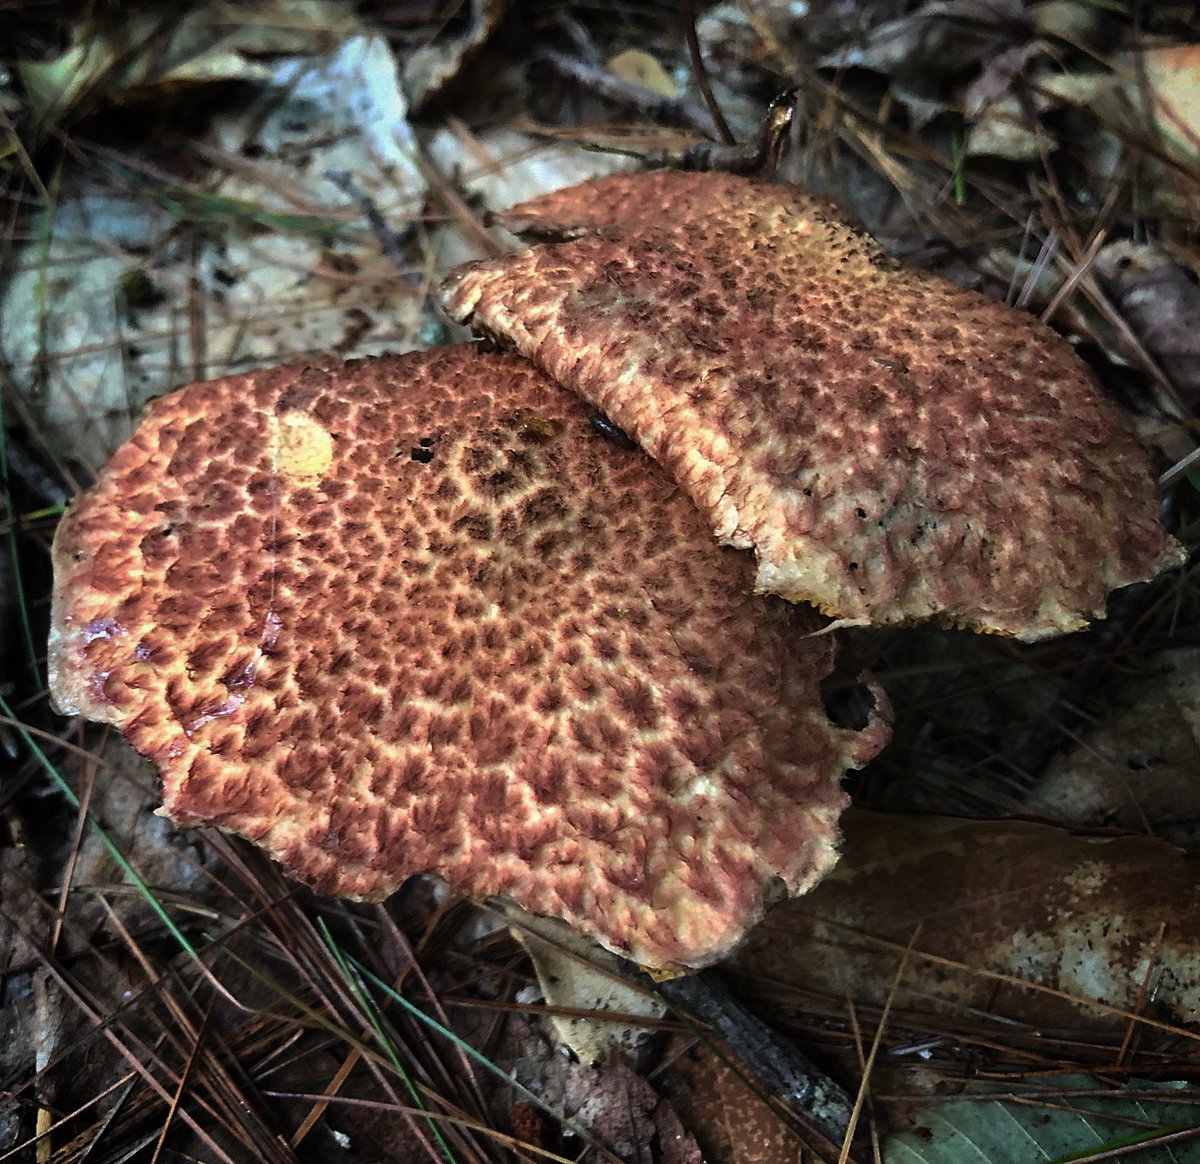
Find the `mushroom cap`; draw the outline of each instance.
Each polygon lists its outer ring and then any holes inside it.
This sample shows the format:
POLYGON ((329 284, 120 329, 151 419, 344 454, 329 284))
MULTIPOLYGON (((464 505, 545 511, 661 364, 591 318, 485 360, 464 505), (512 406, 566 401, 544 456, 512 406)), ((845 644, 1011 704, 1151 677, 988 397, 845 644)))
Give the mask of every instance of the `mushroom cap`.
POLYGON ((1068 344, 1033 317, 925 272, 898 267, 866 236, 839 220, 829 204, 789 185, 722 174, 663 171, 598 179, 516 207, 498 221, 534 236, 572 239, 457 269, 443 287, 453 317, 501 338, 604 412, 676 477, 725 543, 757 551, 757 589, 813 604, 835 618, 886 625, 927 619, 1034 640, 1081 628, 1104 611, 1108 592, 1182 562, 1183 550, 1160 528, 1148 456, 1068 344))
POLYGON ((843 771, 874 755, 888 735, 879 715, 860 733, 831 725, 817 687, 833 665, 833 645, 785 603, 753 597, 750 556, 714 547, 700 514, 645 453, 621 450, 592 429, 587 407, 523 360, 466 346, 348 363, 326 358, 191 385, 153 402, 138 429, 64 518, 54 544, 56 583, 50 651, 51 687, 60 709, 116 725, 162 774, 164 811, 179 824, 211 823, 253 839, 318 891, 363 898, 385 896, 413 872, 436 872, 467 895, 505 895, 534 913, 555 915, 651 967, 695 966, 723 955, 763 910, 763 886, 779 877, 793 893, 813 885, 834 861, 843 771))

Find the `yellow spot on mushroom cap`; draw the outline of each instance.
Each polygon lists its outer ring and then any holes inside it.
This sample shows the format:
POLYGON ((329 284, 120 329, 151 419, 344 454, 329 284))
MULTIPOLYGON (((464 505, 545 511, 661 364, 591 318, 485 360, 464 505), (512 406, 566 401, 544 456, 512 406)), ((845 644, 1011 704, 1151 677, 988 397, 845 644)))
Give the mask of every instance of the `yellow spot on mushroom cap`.
POLYGON ((315 419, 306 413, 293 410, 275 418, 274 470, 287 482, 308 482, 325 474, 332 463, 334 452, 334 440, 330 432, 315 419))

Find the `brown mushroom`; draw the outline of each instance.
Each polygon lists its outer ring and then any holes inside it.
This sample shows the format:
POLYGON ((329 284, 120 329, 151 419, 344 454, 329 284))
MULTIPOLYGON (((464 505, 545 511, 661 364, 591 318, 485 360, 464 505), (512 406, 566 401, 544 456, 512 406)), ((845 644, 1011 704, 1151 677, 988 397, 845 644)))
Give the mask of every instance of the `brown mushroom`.
POLYGON ((757 551, 757 589, 814 604, 836 618, 887 625, 927 619, 1034 640, 1080 628, 1104 612, 1107 593, 1181 562, 1184 551, 1160 528, 1147 456, 1069 345, 1032 317, 930 274, 898 267, 869 238, 840 221, 831 206, 791 186, 721 174, 662 171, 599 179, 514 208, 499 221, 532 237, 571 239, 458 269, 445 284, 445 301, 452 316, 505 341, 602 410, 665 467, 691 496, 724 543, 757 551))
POLYGON ((56 587, 50 655, 52 689, 60 709, 116 725, 162 774, 164 811, 179 824, 212 823, 256 841, 319 891, 365 898, 384 896, 412 872, 434 871, 471 896, 502 895, 537 913, 557 916, 649 966, 696 966, 720 957, 762 912, 764 887, 778 878, 794 893, 812 885, 834 861, 843 772, 876 752, 888 734, 878 713, 862 732, 829 723, 817 687, 834 661, 830 637, 804 637, 805 615, 781 601, 753 598, 750 556, 714 548, 701 515, 644 453, 621 450, 592 430, 586 406, 519 358, 462 347, 348 363, 326 358, 195 384, 158 400, 91 489, 69 508, 55 542, 56 587))

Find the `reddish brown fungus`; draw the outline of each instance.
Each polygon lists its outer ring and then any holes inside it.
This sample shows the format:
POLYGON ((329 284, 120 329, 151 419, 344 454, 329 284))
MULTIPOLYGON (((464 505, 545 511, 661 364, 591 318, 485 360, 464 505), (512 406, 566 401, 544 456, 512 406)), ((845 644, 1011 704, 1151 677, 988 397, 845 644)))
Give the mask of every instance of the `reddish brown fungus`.
POLYGON ((467 895, 505 895, 531 911, 557 916, 652 967, 701 965, 726 952, 762 911, 764 887, 778 877, 795 893, 813 884, 834 861, 842 772, 872 756, 887 735, 878 713, 862 733, 834 727, 825 716, 817 686, 834 661, 831 637, 806 638, 803 611, 751 596, 754 568, 748 554, 714 547, 702 517, 646 455, 617 448, 592 427, 589 408, 519 358, 462 347, 351 363, 320 359, 190 386, 152 403, 140 427, 63 519, 53 550, 58 577, 50 649, 52 687, 60 708, 118 726, 162 774, 164 811, 180 824, 212 823, 253 839, 321 892, 381 897, 414 872, 435 871, 467 895))
POLYGON ((600 179, 521 205, 499 217, 511 230, 558 242, 459 269, 446 283, 445 299, 452 316, 499 336, 599 409, 662 464, 691 496, 723 543, 756 550, 758 590, 813 604, 836 618, 885 624, 927 619, 1034 640, 1080 628, 1104 612, 1107 593, 1181 562, 1183 550, 1160 528, 1147 456, 1069 345, 1034 318, 929 274, 899 267, 822 201, 788 185, 720 174, 662 171, 600 179))

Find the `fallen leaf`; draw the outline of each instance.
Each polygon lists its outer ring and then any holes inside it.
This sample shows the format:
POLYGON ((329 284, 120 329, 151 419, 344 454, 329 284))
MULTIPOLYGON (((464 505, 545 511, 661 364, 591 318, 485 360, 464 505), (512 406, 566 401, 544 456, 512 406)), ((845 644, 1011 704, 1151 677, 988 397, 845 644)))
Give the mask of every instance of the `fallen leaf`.
POLYGON ((843 861, 814 893, 771 910, 732 961, 736 970, 758 981, 833 1000, 842 1000, 847 983, 857 1004, 883 1005, 908 942, 914 942, 895 1005, 938 1017, 939 1028, 972 1010, 971 1024, 988 1014, 1005 1024, 1087 1031, 1094 1038, 1121 1036, 1149 981, 1154 984, 1153 1018, 1190 1024, 1200 1017, 1200 866, 1177 847, 1148 837, 1090 837, 1032 821, 974 821, 936 817, 903 817, 852 809, 844 818, 843 861))
POLYGON ((1152 665, 1153 674, 1124 708, 1119 708, 1084 735, 1075 749, 1053 760, 1023 806, 1023 810, 1074 827, 1107 826, 1150 833, 1182 845, 1200 840, 1200 669, 1200 649, 1183 649, 1163 653, 1152 665))
POLYGON ((624 1064, 602 1067, 571 1061, 550 1047, 549 1042, 532 1040, 525 1055, 513 1068, 513 1075, 559 1117, 588 1132, 623 1160, 654 1160, 662 1164, 701 1164, 700 1149, 680 1121, 671 1103, 659 1095, 649 1081, 624 1064))
POLYGON ((1117 305, 1148 352, 1157 362, 1179 393, 1186 406, 1193 411, 1200 405, 1200 291, 1193 273, 1176 263, 1170 254, 1153 245, 1122 240, 1103 247, 1096 259, 1097 271, 1110 287, 1117 305))
POLYGON ((620 1062, 635 1066, 638 1051, 667 1010, 660 997, 632 983, 621 971, 620 959, 557 919, 532 915, 506 902, 499 907, 512 923, 511 929, 529 955, 546 1001, 553 1010, 547 1017, 558 1039, 585 1064, 605 1065, 620 1062), (587 1016, 552 1013, 558 1009, 589 1010, 587 1016))
MULTIPOLYGON (((1200 1109, 1191 1097, 1180 1093, 1188 1085, 1132 1081, 1123 1089, 1110 1092, 1107 1085, 1082 1075, 1004 1083, 1009 1097, 970 1098, 926 1107, 917 1117, 915 1129, 891 1135, 883 1145, 883 1164, 959 1164, 966 1159, 981 1164, 1006 1164, 1020 1160, 1061 1161, 1083 1155, 1096 1160, 1091 1151, 1123 1145, 1198 1121, 1200 1109)), ((1172 1154, 1170 1148, 1160 1148, 1156 1153, 1136 1155, 1140 1164, 1175 1164, 1186 1157, 1172 1154)), ((1194 1144, 1183 1147, 1189 1161, 1196 1160, 1194 1144)))
POLYGON ((326 51, 360 27, 356 16, 343 6, 317 0, 264 0, 254 6, 254 13, 239 19, 216 6, 198 6, 165 19, 162 11, 153 9, 130 13, 124 21, 105 21, 103 34, 97 36, 91 24, 79 22, 79 40, 48 60, 21 60, 15 65, 34 119, 71 120, 91 111, 97 101, 124 104, 153 99, 167 89, 186 84, 268 81, 273 71, 270 58, 326 51))
POLYGON ((659 61, 650 54, 642 50, 629 48, 617 54, 607 61, 606 68, 618 78, 631 84, 638 85, 666 97, 674 98, 679 96, 677 88, 659 61))
POLYGON ((1179 157, 1194 162, 1200 157, 1200 44, 1182 44, 1161 47, 1145 51, 1131 60, 1135 70, 1144 80, 1152 100, 1158 126, 1179 157))
POLYGON ((459 76, 464 64, 492 35, 507 7, 507 0, 471 0, 459 6, 467 11, 466 28, 457 35, 442 34, 430 37, 428 43, 419 48, 408 57, 404 69, 405 90, 412 105, 417 108, 434 97, 459 76))
POLYGON ((702 1043, 676 1056, 669 1057, 661 1078, 663 1087, 685 1125, 703 1149, 705 1164, 794 1164, 802 1158, 804 1140, 753 1089, 736 1069, 702 1043))

